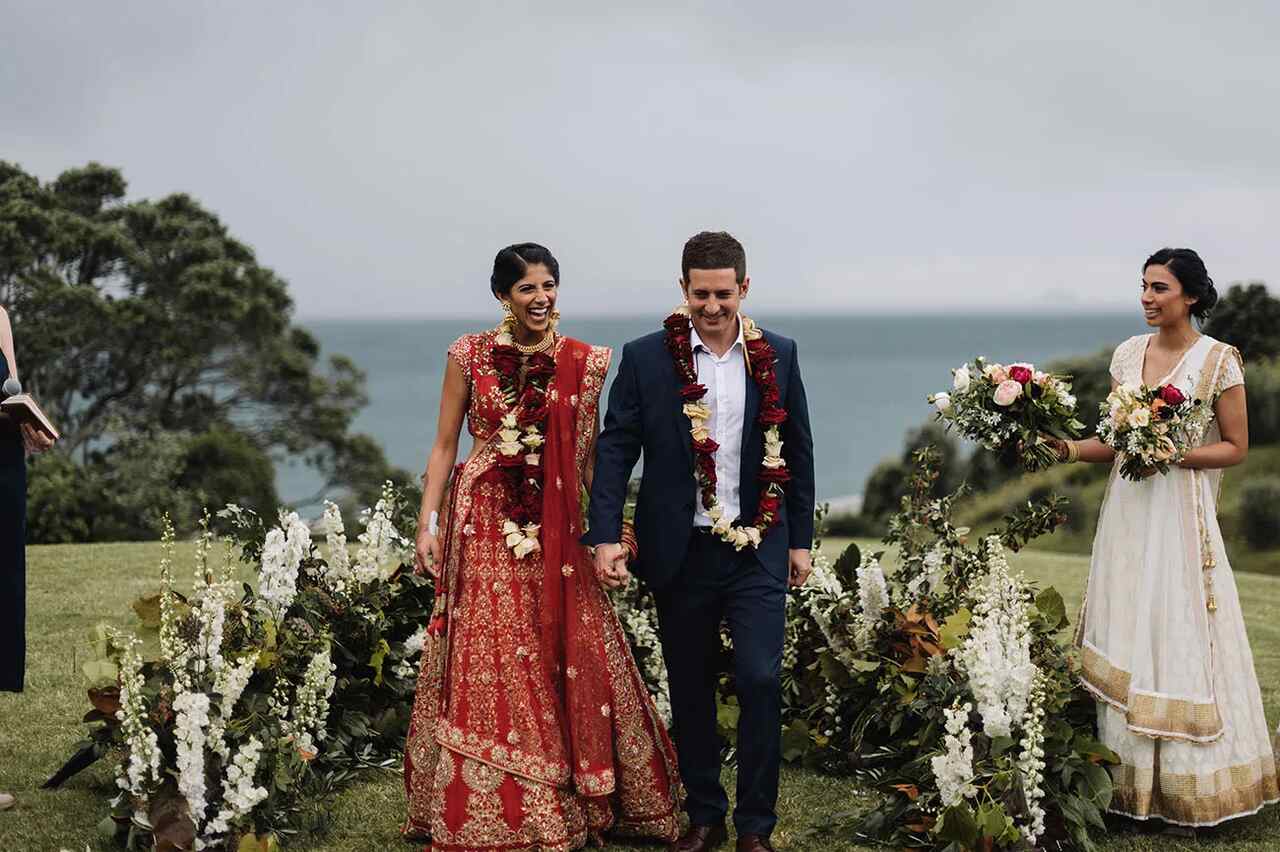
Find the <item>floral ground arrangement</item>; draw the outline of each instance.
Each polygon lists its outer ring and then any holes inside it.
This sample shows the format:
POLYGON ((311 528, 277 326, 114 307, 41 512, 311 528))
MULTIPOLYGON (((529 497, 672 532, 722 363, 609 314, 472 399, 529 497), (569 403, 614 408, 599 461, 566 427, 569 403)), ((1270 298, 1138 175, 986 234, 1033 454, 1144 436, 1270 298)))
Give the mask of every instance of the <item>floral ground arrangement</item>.
POLYGON ((207 525, 197 543, 190 591, 177 580, 172 529, 165 532, 159 592, 133 604, 143 624, 156 630, 158 654, 143 656, 143 639, 106 626, 95 630, 95 653, 82 667, 91 682, 90 736, 47 786, 57 786, 101 756, 114 760, 117 790, 102 830, 127 848, 270 850, 306 826, 306 804, 339 786, 358 767, 394 763, 404 737, 422 643, 422 615, 431 609, 432 587, 406 570, 410 544, 397 530, 396 517, 409 511, 404 499, 389 487, 367 515, 352 559, 340 512, 330 503, 318 527, 326 539, 323 548, 311 540, 311 528, 290 512, 269 529, 252 513, 229 506, 219 516, 235 532, 219 544, 207 525), (242 559, 258 565, 257 587, 234 581, 242 559))
MULTIPOLYGON (((1118 759, 1095 739, 1093 700, 1077 688, 1077 668, 1063 633, 1067 620, 1063 598, 1051 587, 1039 591, 1010 568, 1005 555, 1061 523, 1062 500, 1050 497, 1010 515, 999 533, 973 543, 950 519, 954 495, 934 497, 936 455, 928 448, 917 455, 912 488, 885 541, 898 550, 898 569, 886 575, 879 553, 862 556, 854 545, 832 564, 820 556, 809 584, 791 599, 784 656, 784 758, 851 779, 880 794, 880 803, 869 811, 834 813, 812 835, 929 849, 1096 848, 1091 835, 1106 829, 1102 814, 1111 799, 1111 780, 1105 766, 1118 759)), ((641 591, 630 591, 620 607, 643 671, 661 705, 666 686, 652 614, 641 591)), ((727 675, 722 682, 722 729, 730 737, 737 717, 732 684, 727 675)))
MULTIPOLYGON (((0 775, 7 790, 18 795, 17 807, 0 815, 0 849, 45 852, 64 850, 110 852, 120 845, 100 832, 99 822, 110 821, 106 801, 117 794, 114 760, 102 759, 55 790, 39 789, 84 735, 85 687, 82 666, 88 646, 86 638, 104 620, 124 632, 141 632, 151 648, 157 637, 142 629, 132 601, 156 593, 161 544, 141 543, 35 546, 29 549, 29 661, 27 690, 23 695, 0 694, 0 775)), ((303 830, 280 838, 287 849, 303 852, 361 852, 372 849, 411 850, 398 837, 404 814, 404 797, 398 762, 384 768, 364 769, 319 797, 299 796, 303 830)), ((882 799, 847 777, 810 769, 801 758, 783 767, 776 845, 783 852, 870 852, 876 846, 845 831, 830 832, 837 812, 872 808, 882 799)), ((1280 809, 1272 808, 1253 818, 1234 821, 1200 839, 1188 840, 1136 832, 1118 823, 1098 842, 1105 852, 1188 852, 1223 849, 1233 852, 1274 852, 1274 838, 1280 835, 1280 809)), ((1273 728, 1280 720, 1280 578, 1244 573, 1237 575, 1268 717, 1273 728)), ((1062 590, 1069 613, 1076 611, 1089 564, 1080 556, 1025 549, 1009 557, 1015 569, 1062 590)), ((180 540, 174 551, 185 591, 197 544, 180 540)), ((733 767, 725 768, 724 780, 731 795, 734 787, 733 767)), ((609 845, 608 852, 634 852, 635 846, 609 845)), ((845 541, 827 540, 826 549, 838 553, 845 541)), ((330 741, 311 765, 324 764, 330 741)), ((886 570, 892 572, 893 551, 885 556, 886 570)), ((243 569, 247 580, 257 567, 243 569)))

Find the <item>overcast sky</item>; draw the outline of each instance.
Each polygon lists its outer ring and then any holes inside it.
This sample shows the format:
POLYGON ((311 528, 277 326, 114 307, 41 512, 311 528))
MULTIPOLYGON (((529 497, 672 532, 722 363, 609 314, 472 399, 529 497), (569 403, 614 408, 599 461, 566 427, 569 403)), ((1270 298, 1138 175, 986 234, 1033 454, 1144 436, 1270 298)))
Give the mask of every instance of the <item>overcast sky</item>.
POLYGON ((291 283, 300 317, 495 314, 486 281, 494 251, 511 241, 534 240, 550 245, 562 263, 562 308, 579 314, 661 312, 675 304, 681 242, 700 228, 728 228, 747 246, 754 303, 770 311, 1011 309, 1112 310, 1134 306, 1140 261, 1161 244, 1199 249, 1216 280, 1280 279, 1280 49, 1280 6, 1270 3, 778 3, 450 3, 0 2, 0 155, 45 178, 91 159, 123 168, 133 198, 190 191, 291 283))

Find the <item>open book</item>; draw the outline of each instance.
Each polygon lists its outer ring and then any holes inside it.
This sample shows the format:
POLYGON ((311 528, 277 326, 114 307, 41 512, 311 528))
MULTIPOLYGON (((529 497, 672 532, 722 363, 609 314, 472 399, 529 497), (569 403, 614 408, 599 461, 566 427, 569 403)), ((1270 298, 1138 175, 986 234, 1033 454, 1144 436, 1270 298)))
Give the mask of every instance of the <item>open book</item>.
POLYGON ((19 393, 0 401, 0 410, 7 414, 17 423, 30 422, 38 429, 54 440, 59 439, 60 434, 51 421, 32 397, 25 393, 19 393))

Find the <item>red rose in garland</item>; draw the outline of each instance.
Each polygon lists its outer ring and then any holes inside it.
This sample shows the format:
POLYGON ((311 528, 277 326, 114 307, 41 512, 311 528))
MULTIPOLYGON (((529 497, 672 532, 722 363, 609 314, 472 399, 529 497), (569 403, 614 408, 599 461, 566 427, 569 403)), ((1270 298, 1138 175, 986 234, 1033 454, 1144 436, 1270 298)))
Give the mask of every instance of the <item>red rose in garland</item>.
POLYGON ((709 407, 701 401, 708 390, 698 382, 691 344, 691 320, 683 309, 668 317, 664 322, 666 348, 671 355, 681 384, 682 412, 689 418, 694 456, 694 475, 700 491, 701 503, 712 519, 714 533, 740 550, 746 547, 758 547, 766 533, 778 523, 786 482, 791 478, 782 455, 781 424, 787 420, 787 413, 781 405, 775 370, 775 353, 753 321, 739 314, 745 343, 749 375, 760 391, 761 409, 756 421, 764 428, 764 457, 757 478, 764 484, 755 516, 749 526, 734 525, 731 518, 725 518, 716 496, 717 477, 714 453, 721 448, 711 437, 707 425, 711 412, 709 407))
POLYGON ((541 448, 545 440, 549 384, 555 372, 553 357, 541 352, 530 355, 527 362, 515 346, 509 332, 500 329, 492 349, 492 359, 499 386, 509 410, 502 418, 495 445, 498 465, 502 473, 505 493, 505 519, 502 529, 505 542, 519 560, 540 550, 538 537, 541 521, 544 468, 541 462, 541 448), (522 367, 524 371, 524 386, 519 386, 522 367))

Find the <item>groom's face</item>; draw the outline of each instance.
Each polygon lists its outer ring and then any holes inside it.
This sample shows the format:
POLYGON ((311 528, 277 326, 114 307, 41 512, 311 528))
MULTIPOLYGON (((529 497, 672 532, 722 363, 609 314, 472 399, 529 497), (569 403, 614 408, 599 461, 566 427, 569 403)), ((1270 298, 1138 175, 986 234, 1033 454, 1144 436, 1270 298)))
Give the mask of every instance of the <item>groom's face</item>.
POLYGON ((692 323, 701 338, 715 337, 721 334, 732 333, 736 328, 736 320, 742 300, 746 295, 749 288, 749 277, 745 277, 740 285, 737 280, 735 270, 731 268, 717 269, 689 269, 688 280, 682 282, 682 288, 687 301, 692 323))

